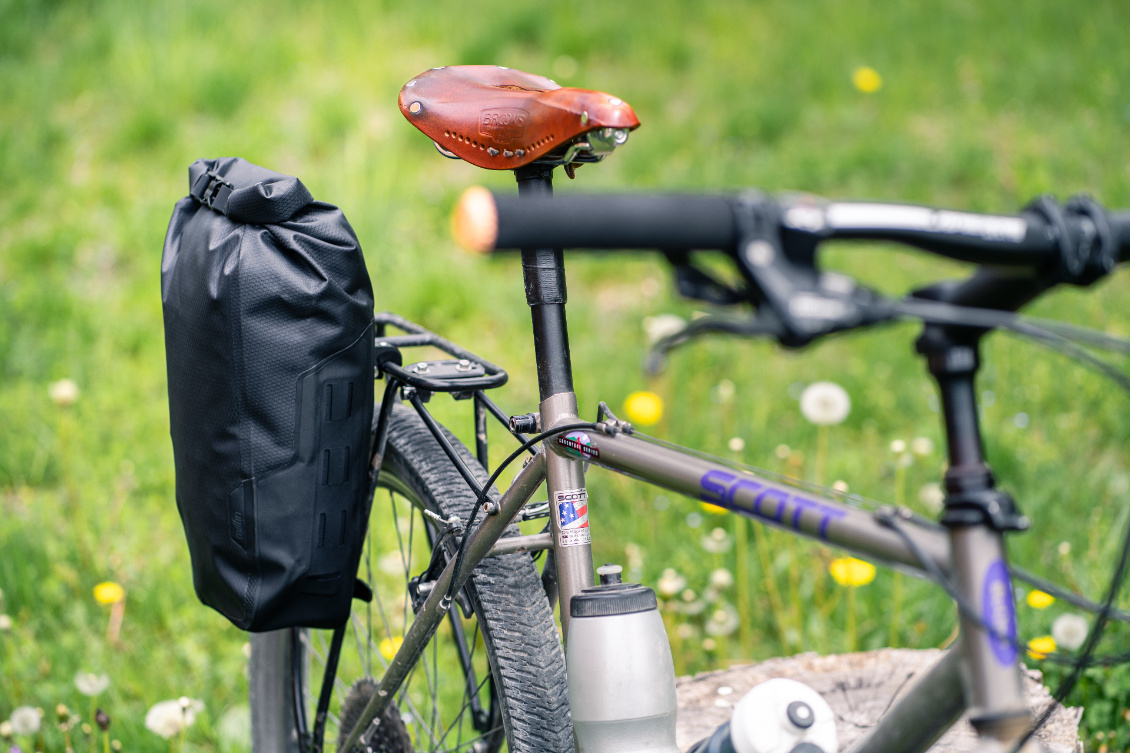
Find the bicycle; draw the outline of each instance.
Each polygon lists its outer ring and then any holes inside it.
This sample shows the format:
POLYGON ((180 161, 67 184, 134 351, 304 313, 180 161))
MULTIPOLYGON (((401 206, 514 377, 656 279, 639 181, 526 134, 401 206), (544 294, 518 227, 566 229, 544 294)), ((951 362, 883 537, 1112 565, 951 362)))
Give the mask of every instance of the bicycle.
MULTIPOLYGON (((855 751, 923 751, 968 708, 985 746, 1019 747, 1032 729, 1021 691, 1012 580, 1032 577, 1008 565, 1003 537, 1029 524, 985 465, 974 389, 980 339, 993 329, 1012 329, 1077 354, 1071 330, 1023 321, 1012 312, 1057 284, 1093 284, 1130 254, 1130 212, 1109 213, 1092 200, 1036 201, 1021 216, 994 216, 893 204, 826 202, 809 197, 641 196, 550 198, 553 169, 600 161, 621 144, 638 121, 622 101, 604 93, 561 89, 547 79, 491 66, 434 69, 410 81, 401 94, 401 110, 447 156, 517 172, 518 198, 469 189, 457 208, 456 233, 470 248, 521 251, 527 300, 531 306, 541 401, 537 413, 508 417, 485 393, 508 379, 496 365, 394 314, 377 314, 377 371, 387 382, 374 427, 373 486, 377 494, 351 624, 331 634, 295 630, 254 636, 250 680, 257 750, 320 750, 327 725, 336 726, 339 750, 390 750, 572 750, 573 738, 562 650, 551 611, 558 604, 563 635, 569 635, 571 601, 595 582, 587 525, 585 468, 608 468, 788 531, 866 555, 939 582, 957 603, 963 640, 893 707, 855 751), (658 354, 708 332, 771 337, 794 348, 832 334, 903 318, 921 319, 925 327, 917 344, 939 389, 949 451, 944 512, 939 525, 894 507, 865 510, 722 460, 644 437, 601 404, 595 423, 579 420, 569 359, 561 249, 659 249, 672 262, 681 293, 710 303, 752 305, 756 318, 706 317, 658 343, 658 354), (822 242, 844 239, 889 240, 985 267, 963 282, 934 285, 895 302, 816 267, 815 249, 822 242), (436 392, 471 401, 477 434, 473 455, 431 416, 424 405, 436 392), (501 421, 521 446, 487 475, 487 417, 501 421), (716 249, 727 254, 741 277, 737 286, 718 279, 687 250, 716 249), (435 346, 451 358, 404 365, 401 348, 435 346), (502 495, 492 485, 508 464, 530 454, 502 495), (541 534, 521 535, 511 523, 549 517, 541 534), (528 504, 545 480, 549 502, 528 504), (318 692, 310 658, 325 665, 318 692), (346 644, 356 644, 358 657, 339 658, 346 644), (539 574, 531 554, 543 552, 546 563, 539 574), (455 678, 446 686, 438 675, 445 665, 455 678), (361 678, 347 686, 339 675, 361 678)), ((1105 601, 1098 605, 1037 580, 1039 586, 1099 614, 1075 671, 1087 665, 1107 619, 1130 619, 1112 606, 1126 565, 1128 538, 1105 601)))

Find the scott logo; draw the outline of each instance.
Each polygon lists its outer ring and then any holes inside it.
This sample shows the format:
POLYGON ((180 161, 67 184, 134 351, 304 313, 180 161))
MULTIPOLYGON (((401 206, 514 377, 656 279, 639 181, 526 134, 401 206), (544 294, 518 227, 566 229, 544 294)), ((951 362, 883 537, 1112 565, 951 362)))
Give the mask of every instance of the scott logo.
POLYGON ((818 535, 825 540, 828 523, 833 519, 845 517, 847 512, 818 501, 771 486, 766 483, 720 470, 710 470, 700 478, 700 499, 714 505, 750 513, 765 520, 801 530, 801 514, 808 510, 819 517, 818 535))
POLYGON ((479 133, 498 144, 507 144, 513 141, 520 141, 524 136, 529 117, 529 113, 525 110, 505 108, 507 109, 492 109, 482 111, 479 122, 479 133))

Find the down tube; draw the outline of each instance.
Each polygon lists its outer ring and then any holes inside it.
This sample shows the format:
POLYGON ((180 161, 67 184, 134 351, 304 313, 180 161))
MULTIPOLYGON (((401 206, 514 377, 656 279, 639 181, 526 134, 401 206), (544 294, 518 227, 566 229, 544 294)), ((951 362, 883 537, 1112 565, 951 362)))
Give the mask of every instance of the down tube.
MULTIPOLYGON (((920 573, 924 571, 917 558, 899 534, 880 524, 871 512, 848 506, 828 498, 802 491, 743 470, 712 462, 684 451, 622 434, 608 435, 587 431, 581 441, 575 432, 558 439, 559 449, 582 455, 595 464, 629 474, 670 490, 731 510, 758 521, 781 527, 830 544, 904 566, 920 573)), ((908 525, 905 531, 944 573, 950 570, 949 540, 943 531, 908 525)))

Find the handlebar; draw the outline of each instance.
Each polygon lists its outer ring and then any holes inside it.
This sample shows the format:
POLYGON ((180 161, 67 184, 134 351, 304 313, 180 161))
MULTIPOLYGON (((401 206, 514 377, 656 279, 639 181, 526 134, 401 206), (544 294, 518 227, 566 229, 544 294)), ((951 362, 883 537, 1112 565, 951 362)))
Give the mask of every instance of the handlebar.
POLYGON ((986 267, 962 284, 923 292, 921 296, 959 305, 1015 310, 1043 291, 1062 282, 1085 286, 1108 274, 1118 262, 1130 259, 1130 211, 1109 212, 1087 197, 1076 197, 1062 205, 1046 197, 1034 201, 1018 215, 992 215, 901 204, 826 200, 806 195, 769 196, 754 191, 736 195, 627 195, 548 197, 520 197, 493 194, 479 187, 468 189, 458 203, 454 220, 456 238, 466 247, 483 252, 540 248, 661 250, 676 263, 683 293, 717 302, 749 301, 761 317, 777 321, 782 342, 800 346, 821 335, 860 327, 893 318, 891 311, 875 294, 840 276, 822 274, 816 269, 815 252, 820 243, 831 240, 873 240, 899 242, 945 257, 986 267), (745 281, 745 289, 719 297, 717 283, 686 259, 688 250, 720 250, 732 256, 745 281), (1021 271, 999 272, 999 266, 1021 271))
MULTIPOLYGON (((734 250, 741 236, 739 207, 753 203, 776 214, 781 231, 807 235, 818 240, 863 239, 900 242, 956 260, 988 265, 1040 267, 1054 260, 1061 250, 1055 222, 1033 207, 1017 216, 994 215, 935 209, 923 206, 866 202, 829 202, 809 196, 784 197, 668 194, 549 197, 522 197, 494 194, 476 186, 466 191, 456 210, 456 236, 467 247, 483 252, 541 247, 580 249, 734 250)), ((1130 257, 1130 211, 1103 212, 1119 261, 1130 257)), ((1094 218, 1071 211, 1063 217, 1070 245, 1076 246, 1097 236, 1094 218)))

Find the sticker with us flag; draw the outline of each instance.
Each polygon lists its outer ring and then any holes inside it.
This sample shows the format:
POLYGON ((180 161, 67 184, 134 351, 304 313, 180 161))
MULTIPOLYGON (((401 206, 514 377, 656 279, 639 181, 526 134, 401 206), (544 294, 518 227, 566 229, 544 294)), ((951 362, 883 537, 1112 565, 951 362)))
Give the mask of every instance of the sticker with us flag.
POLYGON ((586 489, 556 491, 553 495, 554 503, 558 517, 560 536, 560 546, 572 546, 591 543, 591 537, 588 516, 587 493, 586 489))

